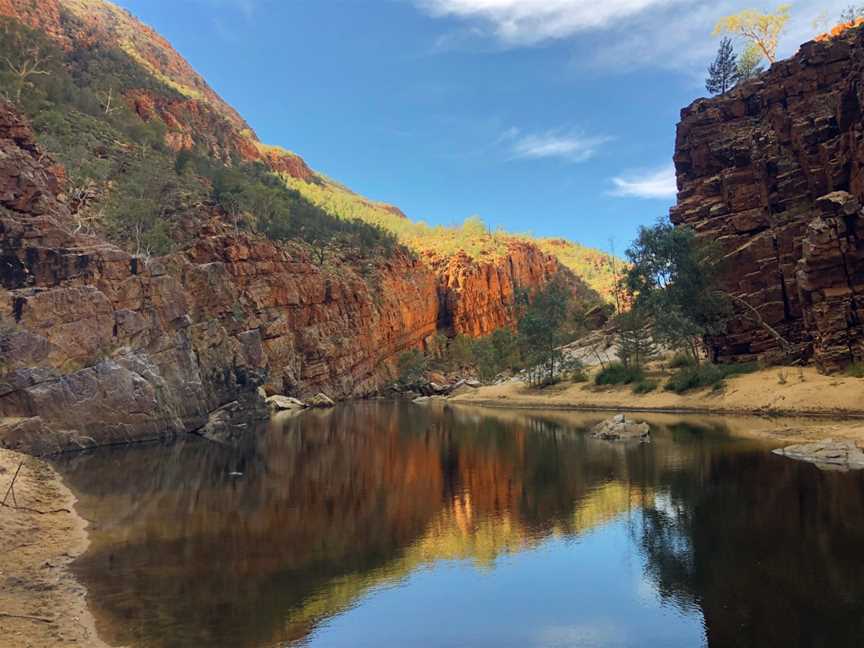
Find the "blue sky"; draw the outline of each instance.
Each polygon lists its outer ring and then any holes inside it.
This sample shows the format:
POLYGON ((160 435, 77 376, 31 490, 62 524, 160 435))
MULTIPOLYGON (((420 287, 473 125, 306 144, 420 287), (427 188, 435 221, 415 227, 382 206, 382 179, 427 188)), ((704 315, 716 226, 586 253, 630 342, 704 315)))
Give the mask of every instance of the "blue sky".
MULTIPOLYGON (((710 34, 717 17, 748 6, 769 10, 774 4, 733 0, 257 0, 122 0, 118 3, 163 34, 231 105, 235 106, 266 143, 281 145, 303 156, 311 166, 367 196, 396 204, 415 220, 453 225, 476 213, 493 226, 545 236, 561 236, 607 250, 612 237, 620 254, 641 224, 652 223, 674 203, 674 179, 671 163, 679 110, 704 94, 704 70, 718 46, 710 34)), ((788 55, 839 15, 847 0, 794 3, 788 33, 781 43, 780 54, 788 55)))

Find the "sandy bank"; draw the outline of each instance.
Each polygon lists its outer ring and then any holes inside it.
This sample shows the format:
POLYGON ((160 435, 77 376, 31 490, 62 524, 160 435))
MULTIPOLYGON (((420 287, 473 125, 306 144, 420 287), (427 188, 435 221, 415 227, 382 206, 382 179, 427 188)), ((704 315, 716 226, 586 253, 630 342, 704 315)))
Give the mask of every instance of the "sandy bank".
POLYGON ((60 646, 107 647, 96 635, 92 618, 87 610, 84 589, 75 579, 69 568, 70 563, 87 548, 86 522, 75 513, 73 506, 75 499, 52 468, 45 461, 0 448, 0 498, 1 502, 20 463, 24 463, 14 485, 15 500, 19 508, 12 508, 12 495, 6 500, 7 506, 0 506, 0 628, 0 646, 11 648, 36 648, 60 646))
POLYGON ((454 403, 512 408, 659 412, 768 417, 797 417, 795 423, 787 426, 763 426, 765 434, 759 432, 760 426, 747 426, 751 434, 783 441, 815 440, 829 437, 853 439, 864 442, 864 379, 821 375, 813 368, 787 369, 781 381, 780 369, 775 368, 730 378, 720 391, 704 390, 682 395, 659 390, 646 394, 634 395, 629 387, 598 387, 590 383, 563 384, 543 389, 534 389, 523 383, 513 382, 480 388, 448 399, 454 403))

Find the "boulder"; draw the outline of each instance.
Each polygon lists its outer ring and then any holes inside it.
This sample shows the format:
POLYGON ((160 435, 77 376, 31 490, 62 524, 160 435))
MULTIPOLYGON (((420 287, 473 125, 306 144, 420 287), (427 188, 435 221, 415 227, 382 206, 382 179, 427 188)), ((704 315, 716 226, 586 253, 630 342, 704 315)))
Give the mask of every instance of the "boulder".
POLYGON ((282 395, 273 395, 267 398, 266 397, 266 402, 271 411, 297 410, 305 408, 307 406, 300 400, 295 398, 282 395))
POLYGON ((773 453, 790 458, 813 463, 822 469, 846 470, 853 469, 864 469, 864 452, 852 441, 836 441, 829 438, 822 441, 792 445, 784 448, 775 449, 773 453))
POLYGON ((335 402, 325 394, 323 392, 317 394, 306 401, 305 404, 307 407, 318 408, 329 408, 335 406, 335 402))
POLYGON ((648 423, 634 421, 628 418, 623 414, 619 414, 598 424, 592 428, 592 437, 600 439, 622 441, 637 441, 644 442, 649 440, 650 434, 650 427, 648 423))

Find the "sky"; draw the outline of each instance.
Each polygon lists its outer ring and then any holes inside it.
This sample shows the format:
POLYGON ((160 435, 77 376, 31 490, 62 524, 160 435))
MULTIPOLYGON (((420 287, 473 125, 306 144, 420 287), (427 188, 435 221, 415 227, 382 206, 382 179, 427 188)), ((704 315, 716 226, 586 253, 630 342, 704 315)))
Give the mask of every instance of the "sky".
MULTIPOLYGON (((768 11, 778 4, 747 0, 176 0, 119 0, 119 4, 161 33, 250 124, 263 142, 280 145, 301 155, 313 168, 366 196, 397 205, 414 220, 449 225, 479 214, 490 226, 542 236, 559 236, 621 254, 641 226, 667 214, 676 197, 672 156, 679 110, 705 94, 704 76, 720 40, 710 35, 718 17, 749 7, 768 11)), ((792 4, 792 19, 778 49, 781 56, 793 55, 799 45, 834 24, 849 0, 808 0, 792 4)))

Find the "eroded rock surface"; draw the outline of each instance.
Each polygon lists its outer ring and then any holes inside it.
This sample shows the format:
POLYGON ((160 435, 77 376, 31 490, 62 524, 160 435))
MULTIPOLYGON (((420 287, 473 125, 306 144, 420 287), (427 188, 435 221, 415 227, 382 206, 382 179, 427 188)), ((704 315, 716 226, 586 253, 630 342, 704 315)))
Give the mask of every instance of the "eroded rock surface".
POLYGON ((650 436, 650 425, 645 422, 641 422, 630 419, 623 414, 619 414, 598 424, 592 428, 592 437, 600 439, 614 441, 635 441, 644 442, 649 440, 650 436))
POLYGON ((768 72, 719 97, 698 100, 683 111, 677 134, 675 158, 679 189, 677 206, 671 212, 673 223, 692 226, 700 235, 721 244, 728 264, 722 287, 757 310, 758 316, 740 302, 735 305, 738 315, 726 334, 711 341, 717 359, 750 359, 768 353, 784 352, 814 358, 821 368, 832 370, 864 357, 864 225, 859 204, 864 197, 864 127, 862 119, 864 60, 864 30, 858 28, 826 41, 805 43, 794 57, 774 64, 768 72), (779 340, 763 323, 776 330, 790 345, 779 340))
POLYGON ((809 462, 815 464, 822 469, 835 470, 864 469, 864 452, 852 441, 836 441, 832 439, 826 439, 818 442, 799 444, 773 450, 773 453, 790 458, 809 462))

